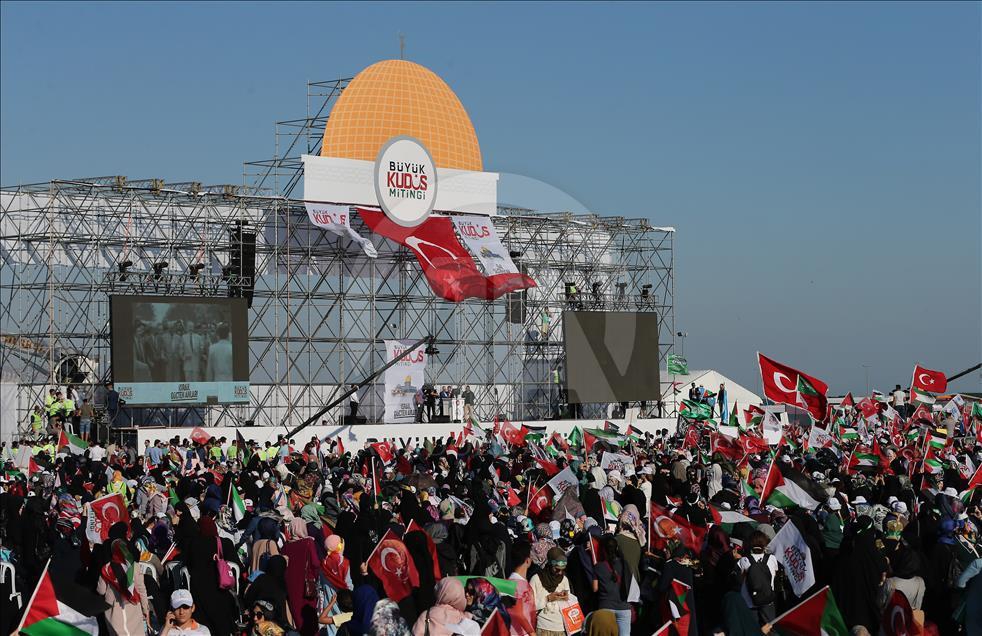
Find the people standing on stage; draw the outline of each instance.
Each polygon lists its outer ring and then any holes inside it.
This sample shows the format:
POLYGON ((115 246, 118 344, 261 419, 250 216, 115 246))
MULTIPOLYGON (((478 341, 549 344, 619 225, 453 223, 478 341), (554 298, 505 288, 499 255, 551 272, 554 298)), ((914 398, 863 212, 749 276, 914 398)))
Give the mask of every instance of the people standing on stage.
POLYGON ((441 418, 445 416, 445 408, 446 402, 450 399, 451 395, 449 386, 443 386, 439 394, 439 414, 441 418))
POLYGON ((349 398, 350 418, 354 421, 356 421, 358 413, 360 399, 359 398, 357 390, 358 386, 357 384, 351 384, 349 388, 353 390, 349 398))
POLYGON ((473 417, 473 413, 475 401, 475 395, 471 389, 470 385, 466 385, 462 395, 464 402, 464 411, 463 415, 465 422, 473 417))

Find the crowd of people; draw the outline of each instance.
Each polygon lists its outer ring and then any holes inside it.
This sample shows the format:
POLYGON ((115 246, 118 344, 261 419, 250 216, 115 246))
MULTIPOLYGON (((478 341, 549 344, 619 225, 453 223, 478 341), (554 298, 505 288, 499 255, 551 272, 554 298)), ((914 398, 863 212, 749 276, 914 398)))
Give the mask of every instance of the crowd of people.
MULTIPOLYGON (((767 444, 753 409, 726 419, 741 432, 728 438, 714 419, 680 420, 677 432, 576 428, 569 435, 533 433, 518 425, 469 423, 456 434, 405 448, 384 440, 346 449, 346 437, 312 438, 301 447, 286 439, 259 445, 240 436, 230 441, 199 434, 133 447, 76 444, 62 431, 53 439, 24 440, 32 450, 4 449, 1 560, 14 566, 25 607, 39 580, 50 577, 60 600, 94 620, 103 634, 423 635, 480 634, 721 634, 802 633, 781 621, 818 591, 835 601, 826 605, 825 633, 895 633, 883 617, 901 604, 915 620, 908 633, 982 634, 979 466, 982 462, 982 412, 977 408, 952 411, 919 409, 904 419, 884 400, 873 400, 874 414, 849 405, 811 427, 787 426, 778 444, 767 444), (792 529, 806 547, 807 589, 795 589, 799 572, 788 572, 787 554, 772 547, 792 529), (93 524, 94 507, 108 496, 121 498, 127 513, 93 524)), ((4 634, 17 630, 25 610, 2 594, 4 634)))

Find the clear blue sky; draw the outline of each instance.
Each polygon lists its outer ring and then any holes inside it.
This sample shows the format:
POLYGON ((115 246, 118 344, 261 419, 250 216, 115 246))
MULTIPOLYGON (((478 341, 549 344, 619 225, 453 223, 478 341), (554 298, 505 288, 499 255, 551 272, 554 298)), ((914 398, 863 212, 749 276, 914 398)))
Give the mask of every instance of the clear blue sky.
MULTIPOLYGON (((0 30, 0 182, 6 185, 60 178, 116 174, 173 181, 241 182, 241 161, 271 156, 273 121, 304 115, 305 80, 350 76, 374 61, 398 56, 398 32, 407 35, 407 57, 439 73, 459 95, 476 125, 487 169, 540 178, 601 213, 647 216, 656 224, 677 226, 678 326, 690 334, 684 347, 692 369, 714 367, 751 388, 759 387, 754 355, 758 349, 828 381, 833 392, 864 391, 866 363, 875 389, 909 381, 913 361, 952 373, 982 359, 982 202, 980 198, 980 4, 976 3, 546 4, 79 4, 3 3, 0 30)), ((980 374, 956 386, 978 391, 980 374)))

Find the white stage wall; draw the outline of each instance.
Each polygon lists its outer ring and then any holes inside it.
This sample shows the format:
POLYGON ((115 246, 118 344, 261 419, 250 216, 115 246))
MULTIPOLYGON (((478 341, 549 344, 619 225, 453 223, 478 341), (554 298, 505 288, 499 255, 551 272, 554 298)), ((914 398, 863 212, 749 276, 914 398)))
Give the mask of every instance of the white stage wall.
MULTIPOLYGON (((371 439, 379 440, 392 439, 401 447, 400 441, 412 441, 418 445, 426 438, 445 438, 462 430, 464 424, 406 424, 402 425, 310 426, 295 436, 296 445, 301 447, 314 436, 320 438, 342 436, 342 440, 348 450, 355 450, 371 439)), ((267 441, 275 442, 277 436, 289 432, 285 427, 203 427, 206 432, 216 438, 225 437, 228 442, 236 438, 236 431, 240 431, 246 440, 254 440, 261 444, 267 441)), ((168 440, 176 436, 190 439, 192 428, 186 427, 160 428, 144 428, 137 429, 139 449, 143 448, 144 441, 168 440)), ((584 428, 602 428, 604 420, 551 420, 523 423, 532 426, 546 426, 547 435, 555 431, 567 435, 575 425, 584 428)), ((644 419, 633 421, 634 429, 655 433, 666 428, 671 435, 676 429, 676 419, 644 419)), ((627 430, 627 420, 615 420, 622 433, 627 430)), ((492 427, 493 423, 481 423, 485 429, 492 427)))

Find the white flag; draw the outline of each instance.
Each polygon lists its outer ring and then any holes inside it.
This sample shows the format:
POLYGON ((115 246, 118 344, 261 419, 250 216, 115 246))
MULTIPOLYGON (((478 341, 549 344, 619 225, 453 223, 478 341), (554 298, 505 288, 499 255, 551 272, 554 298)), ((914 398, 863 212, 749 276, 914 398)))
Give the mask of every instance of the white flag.
POLYGON ((789 521, 781 529, 767 547, 767 552, 774 554, 779 561, 784 567, 795 594, 800 596, 815 583, 815 573, 810 550, 800 533, 793 523, 789 521))
POLYGON ((310 202, 305 202, 305 206, 312 223, 321 228, 329 231, 342 238, 348 238, 360 246, 367 257, 376 258, 378 254, 376 249, 369 239, 362 237, 350 227, 350 219, 351 211, 349 206, 333 204, 310 202))
POLYGON ((605 471, 618 470, 624 475, 629 476, 635 474, 634 458, 628 454, 612 453, 604 451, 602 457, 600 467, 605 471))
POLYGON ((566 468, 551 479, 548 484, 557 499, 569 488, 574 488, 578 495, 578 481, 571 468, 568 465, 566 468))
POLYGON ((826 431, 822 429, 817 425, 813 425, 810 431, 807 446, 808 449, 832 448, 837 448, 835 438, 826 431))

